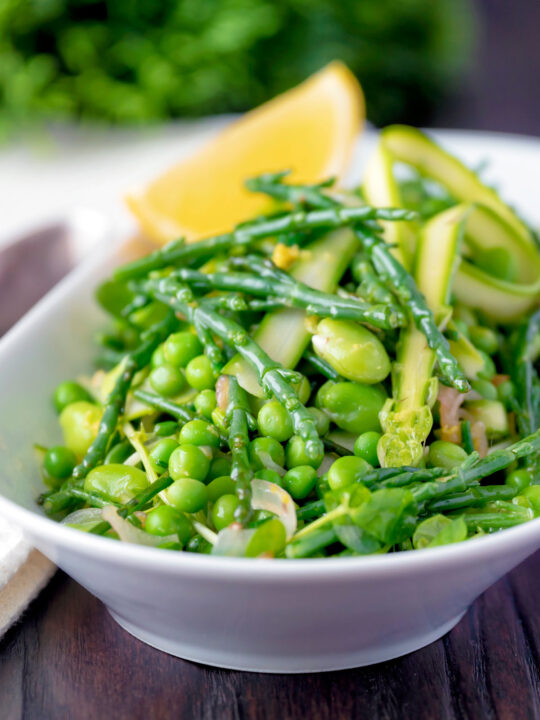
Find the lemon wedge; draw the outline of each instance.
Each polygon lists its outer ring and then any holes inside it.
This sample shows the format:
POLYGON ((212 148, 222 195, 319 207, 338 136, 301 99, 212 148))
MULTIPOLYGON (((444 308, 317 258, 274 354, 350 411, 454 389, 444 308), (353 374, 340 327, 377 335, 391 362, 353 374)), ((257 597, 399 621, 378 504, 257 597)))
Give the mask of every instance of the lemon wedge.
POLYGON ((363 123, 365 115, 363 94, 357 80, 344 64, 336 60, 294 88, 242 116, 194 154, 152 181, 141 193, 128 195, 127 202, 146 235, 160 245, 183 235, 188 241, 226 231, 239 222, 268 208, 268 199, 248 192, 244 187, 245 180, 261 173, 290 169, 292 182, 314 183, 330 176, 340 177, 346 169, 354 140, 363 123))

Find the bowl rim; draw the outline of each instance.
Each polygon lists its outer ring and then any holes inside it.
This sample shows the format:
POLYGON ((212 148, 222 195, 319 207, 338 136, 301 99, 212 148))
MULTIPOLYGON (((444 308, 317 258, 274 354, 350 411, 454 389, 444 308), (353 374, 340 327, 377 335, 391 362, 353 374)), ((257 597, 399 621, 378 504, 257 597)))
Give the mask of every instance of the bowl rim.
MULTIPOLYGON (((112 541, 107 538, 88 534, 63 525, 0 495, 0 514, 35 538, 68 551, 94 556, 104 561, 118 562, 133 567, 146 565, 160 571, 177 572, 194 576, 213 576, 224 580, 248 579, 295 582, 297 578, 318 580, 321 576, 351 578, 366 575, 372 576, 409 574, 413 569, 426 571, 443 566, 449 567, 464 561, 468 563, 483 560, 501 551, 506 555, 536 542, 540 548, 540 517, 499 532, 444 546, 376 555, 304 559, 273 559, 270 563, 259 559, 216 556, 179 552, 166 552, 162 549, 112 541)), ((70 272, 11 328, 0 340, 0 358, 18 338, 43 314, 63 299, 81 280, 92 273, 115 254, 128 239, 123 237, 102 248, 70 272)), ((477 130, 463 130, 431 128, 427 131, 437 138, 456 141, 482 137, 491 142, 533 145, 540 151, 540 139, 533 136, 477 130)))
POLYGON ((213 576, 250 579, 285 580, 295 581, 299 577, 341 576, 346 577, 365 575, 409 574, 411 570, 430 570, 437 567, 487 560, 495 554, 507 554, 531 544, 535 540, 540 549, 540 516, 518 526, 461 542, 438 547, 366 556, 297 559, 275 558, 268 562, 255 558, 229 557, 171 551, 129 543, 114 541, 108 538, 88 534, 61 524, 0 496, 0 513, 34 537, 67 550, 131 566, 147 566, 164 571, 177 571, 196 576, 213 576))

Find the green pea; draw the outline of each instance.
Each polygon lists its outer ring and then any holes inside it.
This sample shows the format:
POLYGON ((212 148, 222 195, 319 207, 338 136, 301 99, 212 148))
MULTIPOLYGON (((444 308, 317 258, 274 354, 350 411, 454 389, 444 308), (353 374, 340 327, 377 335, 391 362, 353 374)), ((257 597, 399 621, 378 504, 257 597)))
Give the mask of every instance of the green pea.
POLYGON ((63 446, 53 446, 46 452, 43 463, 45 471, 54 478, 63 479, 68 478, 71 474, 77 462, 77 459, 74 452, 68 448, 63 446))
POLYGON ((531 485, 523 489, 521 494, 528 499, 532 507, 535 517, 540 516, 540 485, 531 485))
POLYGON ((368 431, 358 436, 354 445, 354 455, 363 459, 371 465, 375 467, 379 465, 377 453, 377 446, 382 434, 375 431, 368 431))
POLYGON ((180 512, 168 505, 164 504, 158 506, 147 512, 146 519, 144 527, 145 531, 153 535, 162 536, 177 534, 182 544, 185 545, 189 540, 193 533, 191 525, 188 519, 180 512))
POLYGON ((212 545, 206 540, 199 535, 195 535, 190 539, 185 548, 187 552, 202 554, 210 554, 212 549, 212 545))
POLYGON ((168 503, 178 510, 189 513, 195 513, 205 508, 208 502, 208 491, 206 485, 198 480, 190 477, 181 477, 163 491, 168 503))
POLYGON ((316 397, 316 405, 325 412, 332 421, 341 428, 358 435, 368 431, 380 431, 379 414, 386 400, 386 393, 380 386, 366 385, 350 382, 339 382, 327 381, 319 390, 316 397))
POLYGON ((203 446, 218 447, 220 442, 220 436, 215 426, 203 420, 195 419, 186 423, 180 431, 179 440, 181 444, 189 444, 199 446, 203 446))
POLYGON ((210 389, 204 389, 195 398, 194 403, 195 409, 198 414, 210 419, 211 419, 212 413, 217 406, 216 394, 214 390, 210 389))
POLYGON ((327 415, 323 411, 318 408, 314 407, 308 407, 307 409, 313 417, 318 434, 322 437, 329 431, 330 421, 327 415))
POLYGON ((527 487, 531 484, 531 475, 527 470, 523 469, 518 469, 508 474, 505 480, 505 484, 516 489, 519 492, 521 492, 527 487))
POLYGON ((223 456, 219 457, 215 457, 211 462, 207 477, 207 481, 210 481, 222 476, 226 476, 230 475, 231 471, 231 461, 228 457, 223 456))
POLYGON ((479 379, 471 382, 471 388, 480 394, 484 398, 488 400, 497 400, 498 396, 497 389, 492 383, 486 380, 479 379))
POLYGON ((256 470, 269 466, 269 460, 282 468, 285 462, 285 454, 282 446, 278 441, 273 438, 267 437, 260 437, 255 439, 250 443, 249 450, 249 457, 253 468, 256 470))
POLYGON ((186 367, 191 360, 201 354, 203 350, 202 344, 196 335, 189 331, 185 331, 171 334, 165 342, 163 348, 165 358, 167 362, 178 367, 186 367))
POLYGON ((518 276, 519 269, 516 257, 506 247, 493 247, 480 250, 476 253, 475 260, 477 266, 487 273, 499 279, 511 282, 515 282, 518 276))
POLYGON ((177 395, 185 386, 185 379, 183 373, 179 368, 166 364, 154 368, 151 372, 149 378, 150 386, 159 394, 165 397, 169 397, 177 395))
POLYGON ((235 519, 234 515, 239 503, 238 498, 233 494, 224 494, 217 499, 212 510, 212 517, 215 528, 219 531, 233 523, 235 519))
POLYGON ((262 435, 273 438, 280 442, 283 442, 289 439, 293 433, 293 425, 288 412, 278 400, 269 400, 260 410, 258 414, 257 419, 259 430, 262 435))
POLYGON ((82 401, 93 402, 93 399, 85 388, 76 382, 72 381, 66 381, 59 384, 54 391, 53 399, 55 407, 58 413, 61 413, 64 408, 73 403, 82 401))
POLYGON ((429 447, 428 459, 427 463, 429 467, 438 467, 450 470, 461 464, 468 456, 465 450, 460 446, 450 442, 438 440, 433 442, 429 447))
POLYGON ((312 338, 313 347, 316 353, 325 360, 342 376, 352 381, 364 383, 369 385, 379 383, 387 377, 390 371, 391 365, 388 355, 381 341, 371 332, 363 326, 351 321, 326 318, 318 323, 316 334, 312 338))
POLYGON ((167 468, 171 454, 178 447, 178 443, 174 438, 165 438, 159 441, 150 452, 149 455, 157 468, 167 468))
POLYGON ((236 490, 236 485, 230 476, 222 476, 213 479, 207 486, 208 492, 208 498, 210 502, 216 502, 219 497, 229 494, 234 494, 236 490))
POLYGON ((318 457, 312 458, 307 455, 305 447, 305 441, 299 436, 293 435, 287 444, 285 453, 286 465, 289 469, 302 465, 309 465, 317 469, 320 465, 323 459, 323 452, 318 457))
POLYGON ((285 546, 286 542, 286 531, 281 521, 276 518, 271 518, 258 527, 250 540, 246 549, 246 557, 257 557, 264 554, 273 557, 281 553, 285 546))
POLYGON ((513 399, 515 395, 515 390, 513 382, 510 380, 504 380, 497 388, 497 392, 498 398, 507 408, 511 406, 513 399))
POLYGON ((199 391, 213 388, 215 384, 215 380, 212 366, 209 359, 204 355, 199 355, 191 360, 186 367, 186 378, 189 384, 194 388, 199 391))
POLYGON ((274 470, 266 468, 256 470, 256 478, 263 480, 273 483, 279 486, 283 486, 282 478, 279 473, 274 470))
POLYGON ((354 456, 344 456, 335 460, 328 472, 328 483, 331 489, 335 490, 343 488, 355 482, 360 482, 364 474, 371 469, 371 465, 362 458, 354 456))
POLYGON ((491 357, 484 352, 479 349, 479 353, 484 361, 484 365, 482 369, 477 373, 479 379, 490 380, 496 375, 496 369, 495 364, 491 357))
POLYGON ((498 349, 499 345, 499 341, 496 333, 489 328, 475 325, 469 328, 469 338, 476 347, 489 355, 493 355, 498 349))
POLYGON ((293 499, 303 499, 309 495, 315 486, 317 478, 317 471, 312 467, 308 465, 302 465, 291 468, 286 474, 283 479, 283 488, 291 495, 293 499))
POLYGON ((164 354, 164 348, 162 343, 156 349, 152 355, 151 362, 151 367, 154 368, 167 364, 167 361, 164 354))
POLYGON ((155 423, 153 430, 156 435, 160 437, 165 437, 173 435, 178 431, 178 423, 174 421, 163 421, 165 422, 155 423))
POLYGON ((205 480, 210 466, 210 460, 200 447, 194 445, 184 444, 175 449, 172 453, 169 459, 169 470, 171 477, 175 480, 184 477, 192 478, 196 480, 205 480))
POLYGON ((122 464, 110 464, 96 467, 92 469, 85 479, 84 488, 86 492, 96 492, 120 503, 124 503, 130 500, 134 495, 148 487, 149 483, 146 473, 135 467, 122 464))
POLYGON ((104 464, 122 464, 134 451, 133 447, 128 440, 124 440, 113 445, 107 454, 105 458, 104 464))
POLYGON ((60 415, 59 421, 63 432, 65 445, 75 453, 79 457, 84 456, 97 434, 102 414, 102 409, 95 404, 84 401, 79 401, 68 404, 63 410, 60 415))

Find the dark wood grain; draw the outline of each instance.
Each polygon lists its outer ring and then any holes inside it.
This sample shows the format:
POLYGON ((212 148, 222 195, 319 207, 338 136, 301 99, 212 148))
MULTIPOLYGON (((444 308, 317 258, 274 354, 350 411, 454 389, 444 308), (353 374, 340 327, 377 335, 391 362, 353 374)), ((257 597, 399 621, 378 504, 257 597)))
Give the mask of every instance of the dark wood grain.
POLYGON ((0 716, 2 720, 75 718, 131 720, 153 718, 190 720, 299 719, 327 720, 341 718, 440 720, 472 719, 533 720, 540 717, 538 657, 540 630, 540 616, 536 608, 540 594, 540 552, 486 592, 446 638, 408 656, 378 665, 341 672, 292 676, 252 674, 214 669, 173 658, 142 644, 117 626, 102 604, 60 571, 17 627, 12 628, 0 644, 0 716))

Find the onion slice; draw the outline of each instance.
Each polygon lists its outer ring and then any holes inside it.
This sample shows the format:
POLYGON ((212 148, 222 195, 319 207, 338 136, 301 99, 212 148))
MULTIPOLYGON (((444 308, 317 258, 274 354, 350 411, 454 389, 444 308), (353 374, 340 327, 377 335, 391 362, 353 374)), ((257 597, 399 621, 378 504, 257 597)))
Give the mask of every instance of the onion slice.
POLYGON ((61 524, 66 525, 75 525, 80 529, 85 530, 89 530, 99 522, 102 520, 102 508, 85 508, 74 511, 62 519, 61 524))
POLYGON ((236 523, 225 528, 218 533, 217 539, 212 548, 211 554, 216 555, 234 557, 244 557, 249 543, 255 532, 255 529, 243 529, 240 525, 236 523))
POLYGON ((136 544, 156 547, 167 542, 178 542, 178 538, 176 535, 160 536, 152 535, 136 527, 129 521, 119 516, 116 508, 112 505, 108 505, 101 510, 102 518, 110 524, 112 528, 118 535, 121 541, 136 544))
POLYGON ((274 513, 279 519, 285 527, 287 539, 290 539, 294 535, 297 525, 297 519, 294 502, 291 496, 282 488, 276 484, 256 478, 251 482, 252 492, 252 498, 251 502, 252 508, 256 510, 260 509, 274 513))

